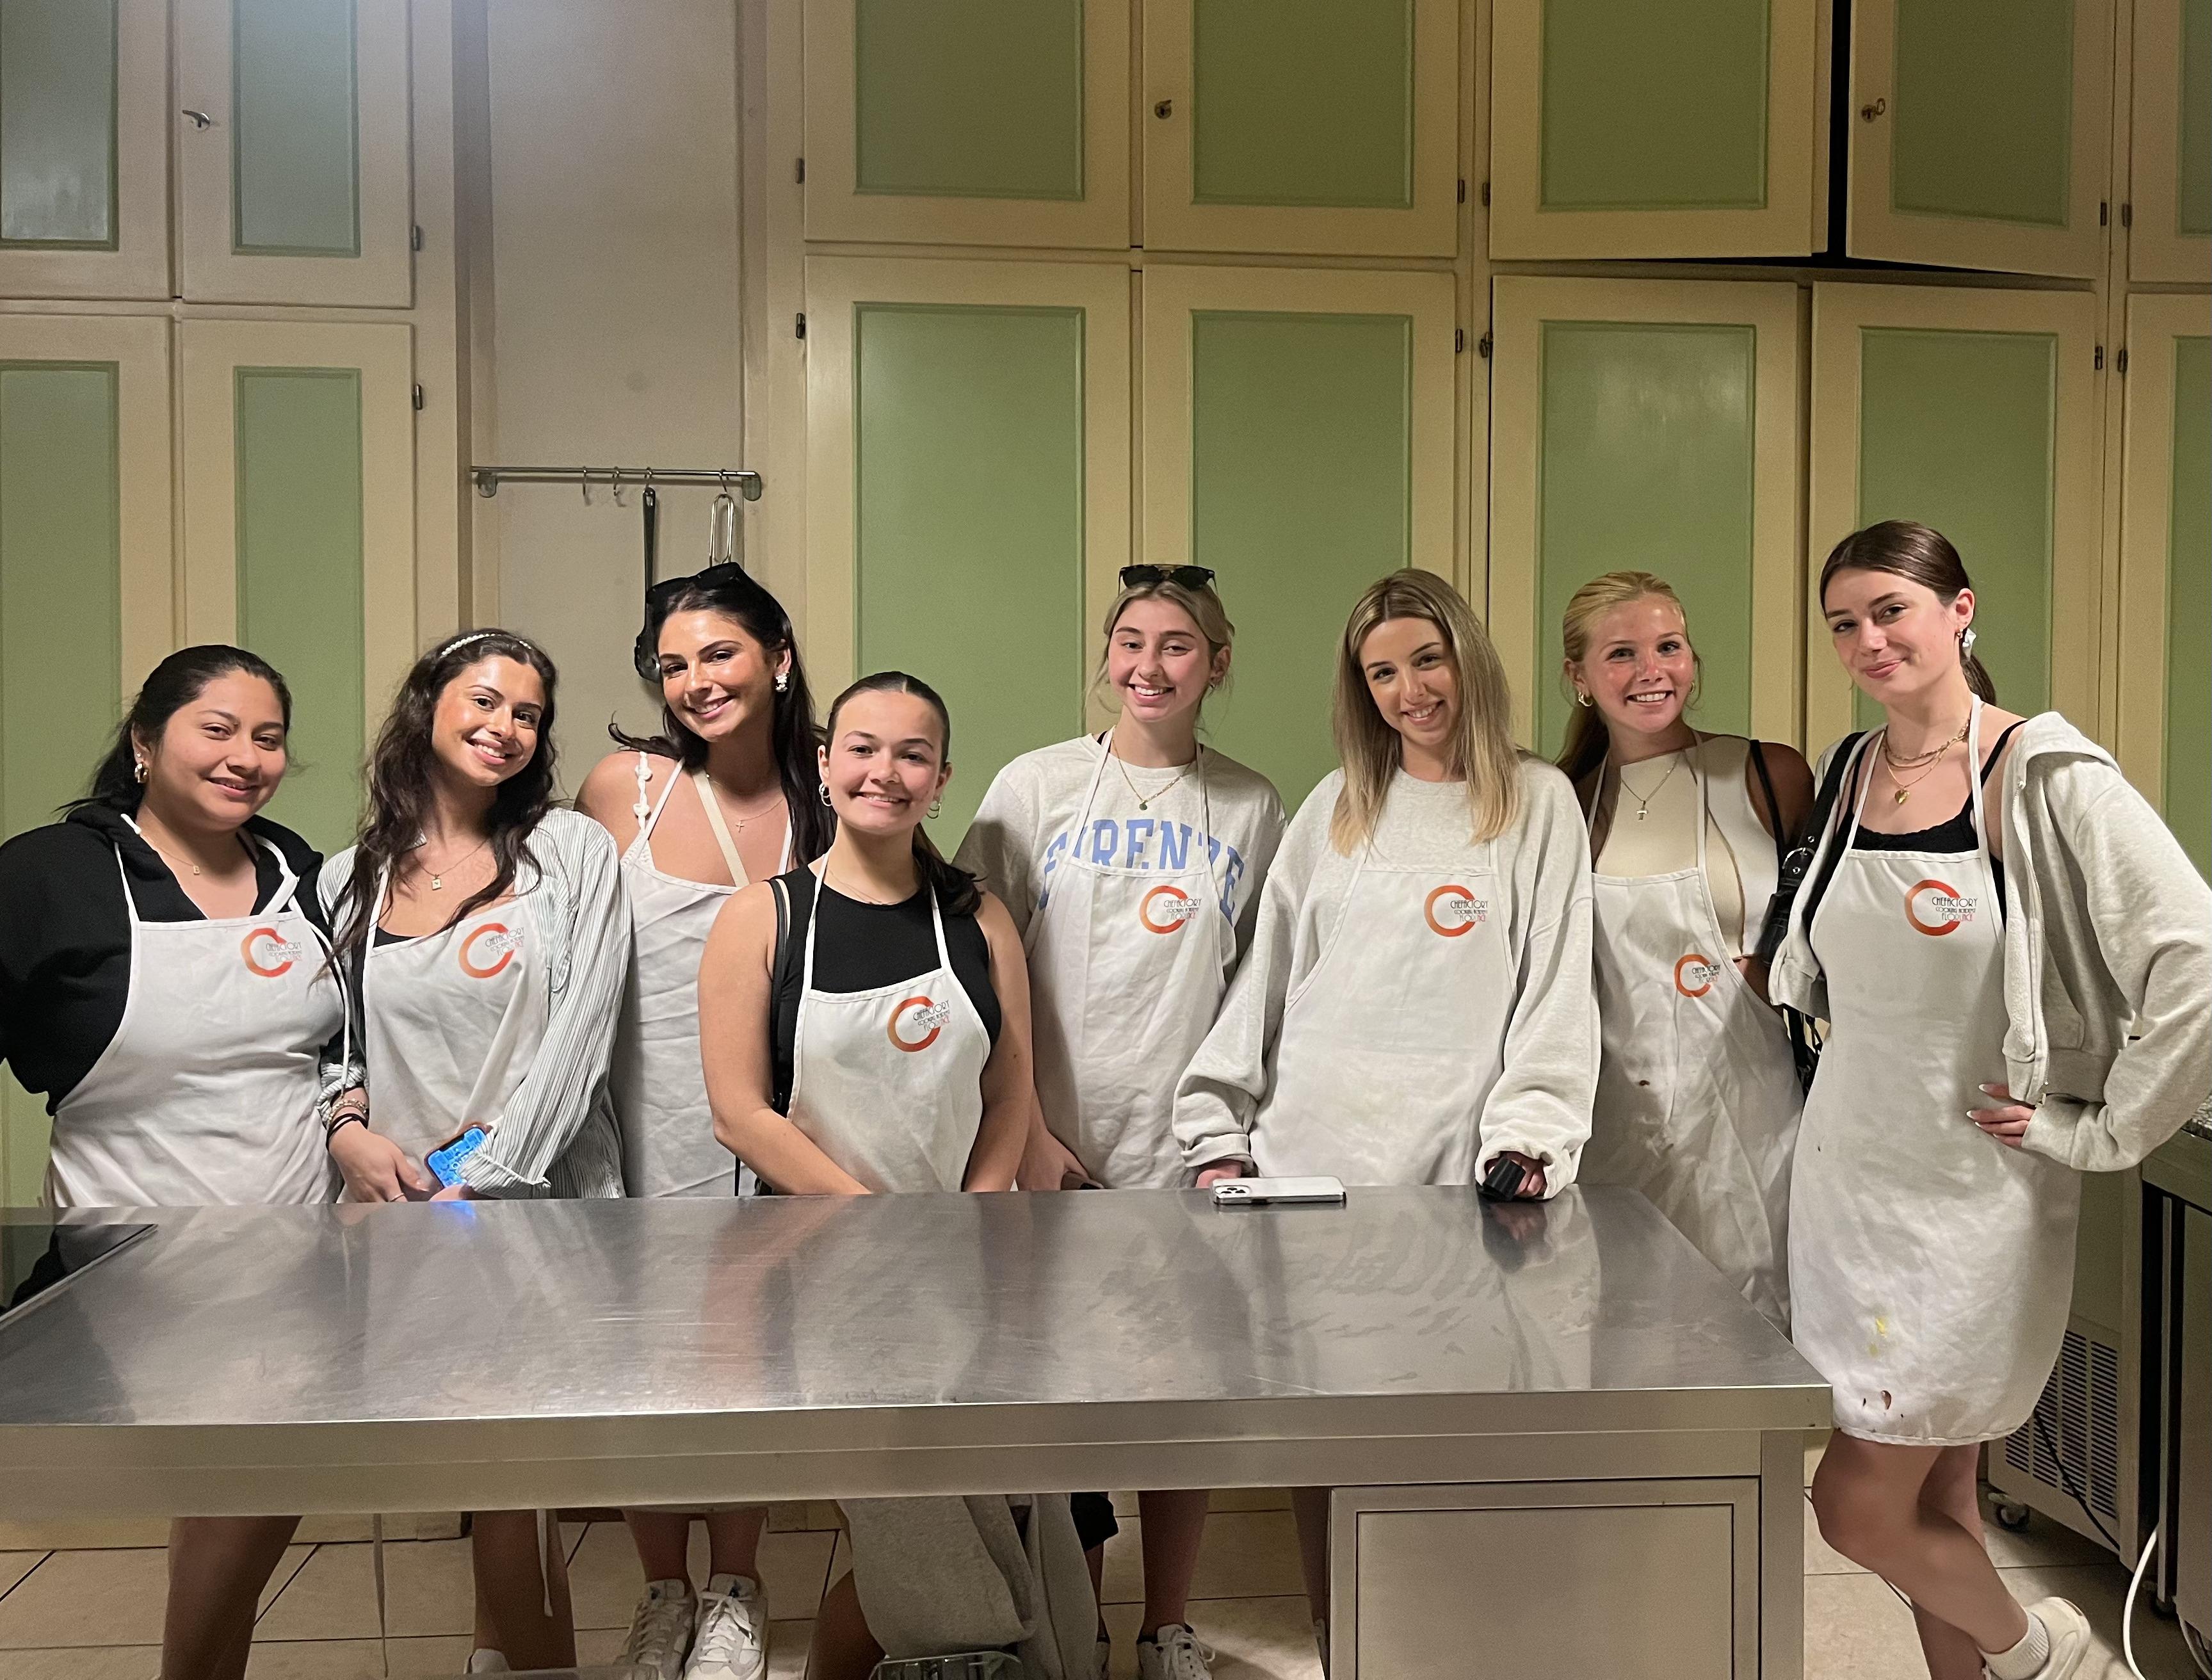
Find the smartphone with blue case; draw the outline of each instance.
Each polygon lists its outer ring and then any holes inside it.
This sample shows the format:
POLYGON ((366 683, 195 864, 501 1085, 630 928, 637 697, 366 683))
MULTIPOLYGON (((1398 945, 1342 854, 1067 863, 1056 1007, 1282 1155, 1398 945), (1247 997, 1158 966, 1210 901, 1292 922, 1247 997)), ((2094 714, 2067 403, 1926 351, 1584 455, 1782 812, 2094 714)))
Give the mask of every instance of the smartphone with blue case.
POLYGON ((483 1147, 488 1137, 488 1132, 481 1126, 471 1125, 446 1144, 429 1152, 425 1158, 425 1166, 443 1186, 449 1188, 459 1182, 461 1166, 467 1159, 483 1147))

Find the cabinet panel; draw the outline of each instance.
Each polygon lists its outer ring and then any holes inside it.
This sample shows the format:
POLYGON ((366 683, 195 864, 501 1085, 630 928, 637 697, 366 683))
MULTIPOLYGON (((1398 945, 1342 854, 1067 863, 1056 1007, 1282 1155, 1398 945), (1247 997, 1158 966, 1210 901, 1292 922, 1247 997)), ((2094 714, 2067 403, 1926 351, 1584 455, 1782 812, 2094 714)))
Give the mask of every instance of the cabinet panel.
POLYGON ((1850 728, 1879 722, 1880 711, 1856 694, 1834 656, 1815 593, 1819 568, 1833 545, 1851 530, 1886 518, 1913 519, 1941 531, 1956 545, 1975 584, 1979 655, 2008 709, 2028 714, 2055 707, 2091 733, 2100 733, 2097 699, 2098 616, 2096 299, 2090 294, 1838 284, 1815 285, 1808 624, 1807 743, 1816 751, 1850 728))
POLYGON ((2118 740, 2120 760, 2132 780, 2157 804, 2200 869, 2212 876, 2212 678, 2204 651, 2212 645, 2212 301, 2203 296, 2137 295, 2129 300, 2122 524, 2118 740))
POLYGON ((807 0, 805 15, 806 74, 806 233, 810 239, 1123 248, 1129 245, 1129 7, 1073 0, 957 0, 922 8, 898 0, 807 0))
MULTIPOLYGON (((58 805, 80 794, 131 692, 173 642, 168 324, 150 319, 0 316, 0 837, 52 820, 58 805)), ((0 1080, 0 1201, 35 1202, 44 1172, 47 1123, 41 1105, 9 1079, 0 1080)))
POLYGON ((1594 575, 1631 567, 1665 576, 1681 597, 1701 668, 1696 721, 1705 728, 1794 742, 1799 735, 1797 581, 1800 574, 1799 292, 1788 284, 1503 277, 1494 283, 1490 621, 1515 692, 1517 735, 1548 757, 1561 745, 1571 706, 1561 675, 1560 622, 1567 599, 1594 575))
POLYGON ((2212 274, 2212 0, 2135 0, 2129 272, 2135 281, 2203 283, 2212 274))
POLYGON ((1239 636, 1230 688, 1207 708, 1212 744, 1268 775, 1291 806, 1335 764, 1328 707, 1336 644, 1352 601, 1378 575, 1409 564, 1454 576, 1453 286, 1447 275, 1157 266, 1144 276, 1144 558, 1212 566, 1239 636))
POLYGON ((1500 259, 1808 254, 1823 244, 1816 167, 1824 167, 1821 7, 1815 0, 1683 0, 1626 8, 1601 0, 1501 0, 1495 11, 1492 77, 1491 254, 1500 259))
POLYGON ((191 301, 405 306, 411 301, 411 254, 406 0, 179 0, 177 38, 182 295, 191 301))
POLYGON ((1860 0, 1851 13, 1850 198, 1847 245, 1850 256, 1940 265, 2087 277, 2101 273, 2106 234, 2099 212, 2107 188, 2113 0, 1860 0))
POLYGON ((159 298, 169 295, 167 164, 167 14, 161 0, 12 0, 0 10, 0 291, 13 296, 159 298))
POLYGON ((1144 244, 1150 249, 1451 256, 1456 248, 1458 9, 1450 0, 1156 0, 1146 10, 1144 244))
POLYGON ((270 660, 294 690, 293 768, 269 812, 328 853, 349 843, 357 818, 363 747, 414 653, 414 503, 410 328, 192 320, 181 325, 184 453, 185 630, 194 641, 234 641, 270 660))
POLYGON ((809 552, 805 621, 807 655, 822 706, 858 673, 902 668, 938 687, 953 717, 955 773, 933 831, 949 854, 999 768, 1019 753, 1082 732, 1096 618, 1110 598, 1129 549, 1129 277, 1125 266, 817 259, 809 262, 809 552))

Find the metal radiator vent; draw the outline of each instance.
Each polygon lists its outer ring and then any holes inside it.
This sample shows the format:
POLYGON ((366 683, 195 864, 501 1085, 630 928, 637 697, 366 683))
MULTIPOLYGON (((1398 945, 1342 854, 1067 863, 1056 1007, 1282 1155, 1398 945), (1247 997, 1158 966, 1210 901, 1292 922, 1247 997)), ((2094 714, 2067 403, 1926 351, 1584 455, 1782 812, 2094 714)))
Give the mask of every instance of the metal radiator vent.
POLYGON ((2044 1428, 2033 1421, 2003 1441, 2003 1458, 2008 1468, 2064 1494, 2068 1474, 2097 1513, 2117 1521, 2119 1450, 2119 1356, 2118 1348, 2068 1329, 2058 1362, 2048 1379, 2035 1413, 2044 1428), (2063 1458, 2066 1474, 2063 1475, 2052 1444, 2063 1458))

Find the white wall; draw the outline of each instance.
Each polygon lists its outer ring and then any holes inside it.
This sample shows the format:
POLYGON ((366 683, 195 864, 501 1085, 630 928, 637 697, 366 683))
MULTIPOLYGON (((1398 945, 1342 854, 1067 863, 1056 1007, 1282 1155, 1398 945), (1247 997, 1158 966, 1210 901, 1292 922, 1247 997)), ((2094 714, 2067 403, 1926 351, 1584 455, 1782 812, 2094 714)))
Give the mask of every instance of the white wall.
MULTIPOLYGON (((491 273, 477 291, 480 340, 475 458, 479 463, 708 467, 743 465, 739 293, 739 127, 736 0, 486 0, 489 125, 489 217, 475 246, 491 273)), ((641 518, 634 494, 621 510, 597 487, 588 508, 575 487, 508 485, 476 510, 479 561, 497 565, 498 620, 545 646, 562 671, 559 733, 566 785, 572 788, 604 749, 611 715, 633 727, 651 723, 658 710, 630 668, 630 648, 641 618, 641 518)), ((703 557, 710 490, 662 491, 659 575, 696 570, 703 557)))

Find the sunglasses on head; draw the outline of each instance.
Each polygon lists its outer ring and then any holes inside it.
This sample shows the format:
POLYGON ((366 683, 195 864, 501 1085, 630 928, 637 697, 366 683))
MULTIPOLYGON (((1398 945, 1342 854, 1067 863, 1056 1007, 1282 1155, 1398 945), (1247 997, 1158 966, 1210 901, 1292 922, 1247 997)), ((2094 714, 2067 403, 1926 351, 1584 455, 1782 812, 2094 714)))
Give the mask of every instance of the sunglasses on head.
POLYGON ((1126 566, 1120 571, 1120 582, 1123 588, 1170 583, 1189 589, 1211 587, 1217 575, 1213 569, 1193 565, 1163 566, 1146 563, 1126 566))

